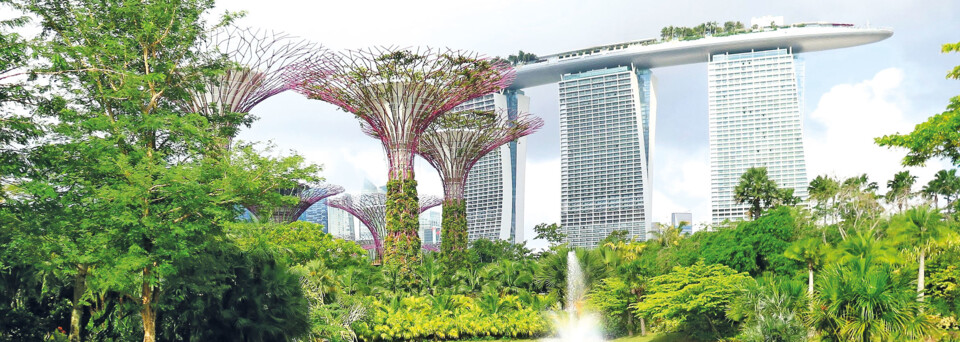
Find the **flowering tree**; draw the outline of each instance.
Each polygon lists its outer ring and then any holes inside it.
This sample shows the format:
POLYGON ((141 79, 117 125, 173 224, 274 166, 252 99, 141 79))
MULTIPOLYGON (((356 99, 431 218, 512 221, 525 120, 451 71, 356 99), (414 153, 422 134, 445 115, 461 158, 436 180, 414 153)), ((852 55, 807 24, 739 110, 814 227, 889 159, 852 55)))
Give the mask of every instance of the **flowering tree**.
MULTIPOLYGON (((371 193, 354 197, 348 194, 328 200, 327 205, 331 207, 342 209, 357 218, 362 224, 368 228, 373 238, 374 244, 378 257, 383 255, 384 249, 383 243, 384 237, 388 235, 385 207, 386 209, 387 195, 380 193, 371 193)), ((425 196, 419 200, 419 207, 418 216, 425 211, 437 206, 443 202, 438 198, 433 196, 425 196)))
POLYGON ((520 114, 510 120, 508 113, 498 113, 491 111, 459 111, 445 114, 433 122, 422 135, 418 147, 418 153, 437 170, 443 183, 444 191, 442 227, 443 239, 441 245, 444 261, 448 270, 456 270, 462 266, 467 246, 466 203, 464 197, 465 186, 470 169, 480 158, 504 144, 535 132, 544 125, 542 119, 525 114, 520 114))
POLYGON ((386 265, 400 267, 400 275, 414 281, 412 266, 419 256, 420 242, 417 234, 419 213, 413 163, 420 137, 437 117, 466 101, 504 88, 512 82, 515 73, 508 64, 484 59, 475 54, 449 50, 439 51, 429 49, 409 50, 386 48, 372 48, 365 50, 348 51, 302 63, 289 74, 288 80, 295 90, 311 98, 329 102, 354 115, 376 133, 382 144, 389 162, 389 169, 386 200, 386 236, 384 240, 384 260, 386 265))
POLYGON ((213 125, 214 129, 220 130, 228 137, 227 146, 228 148, 240 124, 249 124, 251 119, 249 112, 264 100, 289 89, 288 85, 284 77, 286 69, 299 62, 309 59, 321 60, 327 51, 317 44, 282 33, 249 28, 229 26, 218 29, 199 45, 202 52, 226 58, 228 64, 224 73, 208 78, 202 89, 191 89, 188 100, 181 103, 181 107, 187 112, 197 112, 206 117, 213 125))
POLYGON ((268 214, 270 220, 276 223, 290 223, 297 220, 307 209, 316 203, 326 198, 343 193, 344 189, 340 186, 331 184, 323 184, 313 187, 305 185, 301 185, 291 189, 280 189, 279 192, 284 196, 291 196, 297 198, 298 202, 294 205, 290 206, 282 206, 269 210, 265 210, 259 206, 249 206, 248 209, 254 216, 260 218, 261 215, 268 214))

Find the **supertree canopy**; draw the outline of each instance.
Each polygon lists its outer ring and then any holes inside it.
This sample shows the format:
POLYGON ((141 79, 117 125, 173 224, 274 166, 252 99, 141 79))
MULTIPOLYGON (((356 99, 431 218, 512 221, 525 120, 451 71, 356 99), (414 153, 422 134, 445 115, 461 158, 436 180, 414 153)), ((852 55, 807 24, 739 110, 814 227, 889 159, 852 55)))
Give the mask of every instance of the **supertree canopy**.
POLYGON ((267 209, 268 213, 263 212, 265 208, 257 206, 248 206, 248 210, 255 216, 259 218, 263 215, 268 215, 271 221, 277 223, 290 223, 295 221, 310 207, 323 199, 343 193, 344 189, 340 186, 331 184, 322 184, 318 186, 311 186, 301 185, 291 189, 283 189, 277 190, 283 195, 298 198, 297 204, 290 206, 281 206, 277 208, 267 209))
MULTIPOLYGON (((349 213, 358 219, 362 224, 368 228, 373 238, 375 248, 378 256, 383 256, 383 240, 387 235, 386 210, 387 195, 380 193, 371 193, 358 196, 352 196, 348 194, 339 197, 328 199, 327 204, 328 206, 341 209, 349 213)), ((419 199, 419 208, 418 215, 428 210, 441 204, 442 200, 433 196, 426 196, 419 199)))
POLYGON ((288 82, 284 77, 286 69, 305 60, 320 60, 328 52, 317 44, 281 33, 256 29, 228 26, 215 31, 199 46, 202 52, 216 54, 225 57, 228 63, 224 74, 210 78, 203 89, 197 89, 190 94, 190 101, 182 104, 185 110, 198 112, 208 118, 215 128, 223 132, 230 140, 234 136, 239 125, 249 123, 248 113, 258 104, 273 96, 289 89, 288 82))
POLYGON ((419 213, 413 163, 420 137, 434 119, 465 101, 503 89, 512 82, 515 73, 508 64, 484 59, 475 54, 449 50, 439 51, 429 49, 411 50, 388 48, 373 48, 365 50, 346 51, 303 63, 288 76, 292 88, 308 97, 332 103, 353 114, 373 131, 381 142, 389 162, 386 210, 386 225, 387 235, 384 240, 384 265, 400 267, 400 275, 414 283, 413 266, 419 256, 420 242, 417 232, 419 213))
MULTIPOLYGON (((437 170, 443 183, 444 191, 441 250, 448 270, 455 270, 462 266, 467 246, 466 203, 464 199, 464 189, 470 169, 480 158, 504 144, 535 132, 543 126, 543 120, 537 117, 520 113, 511 120, 506 112, 499 113, 492 111, 462 111, 448 113, 441 116, 432 123, 420 138, 418 153, 437 170)), ((368 134, 374 133, 368 130, 368 134)))

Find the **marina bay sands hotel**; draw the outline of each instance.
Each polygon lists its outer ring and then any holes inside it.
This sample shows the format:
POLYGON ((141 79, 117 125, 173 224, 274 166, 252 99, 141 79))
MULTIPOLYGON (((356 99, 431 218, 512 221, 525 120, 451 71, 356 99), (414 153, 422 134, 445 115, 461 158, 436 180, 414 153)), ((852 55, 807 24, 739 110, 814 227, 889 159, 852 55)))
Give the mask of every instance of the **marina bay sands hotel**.
MULTIPOLYGON (((459 108, 501 110, 506 116, 529 111, 530 100, 521 89, 559 82, 561 178, 561 224, 572 246, 594 246, 614 230, 626 230, 632 235, 646 240, 652 217, 650 165, 654 152, 657 111, 656 81, 652 68, 707 62, 711 205, 712 223, 743 218, 748 207, 735 203, 733 193, 742 173, 750 167, 764 167, 781 188, 793 188, 796 196, 806 199, 808 183, 802 138, 803 120, 803 66, 796 54, 864 45, 892 37, 892 30, 855 27, 849 24, 821 23, 782 24, 782 17, 766 17, 752 22, 753 29, 738 33, 662 41, 650 39, 599 46, 534 58, 516 67, 517 77, 510 89, 467 102, 459 108)), ((523 241, 523 214, 526 141, 522 138, 486 155, 470 172, 466 196, 470 239, 484 238, 523 241)))

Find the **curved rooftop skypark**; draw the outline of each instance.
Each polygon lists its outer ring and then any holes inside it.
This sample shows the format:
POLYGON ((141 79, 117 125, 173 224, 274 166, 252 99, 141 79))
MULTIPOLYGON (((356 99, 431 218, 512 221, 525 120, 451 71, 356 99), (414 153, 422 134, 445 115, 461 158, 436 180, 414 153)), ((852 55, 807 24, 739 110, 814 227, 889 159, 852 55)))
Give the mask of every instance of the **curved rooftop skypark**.
POLYGON ((540 57, 535 61, 516 66, 517 77, 510 89, 520 89, 559 82, 562 75, 631 64, 638 69, 645 69, 708 62, 711 55, 726 53, 734 54, 753 51, 777 49, 790 49, 794 53, 811 52, 858 46, 876 42, 892 37, 892 29, 858 27, 848 24, 820 23, 799 23, 789 27, 765 28, 720 37, 712 36, 691 40, 660 41, 654 38, 593 47, 540 57))
MULTIPOLYGON (((637 238, 646 239, 652 226, 652 206, 650 165, 654 151, 657 110, 656 81, 651 68, 708 62, 708 89, 710 165, 711 183, 711 220, 714 224, 745 218, 747 207, 734 201, 733 190, 744 171, 751 167, 766 167, 771 178, 782 188, 794 189, 793 196, 805 200, 807 179, 802 138, 803 64, 794 54, 857 46, 877 42, 893 36, 892 30, 833 23, 805 23, 784 25, 782 17, 753 18, 749 28, 739 22, 705 23, 694 28, 668 27, 661 30, 661 37, 592 47, 539 57, 521 52, 509 58, 516 66, 516 79, 510 90, 472 101, 465 105, 476 106, 486 103, 492 110, 497 95, 508 112, 523 111, 531 100, 523 95, 522 88, 559 83, 560 150, 561 158, 561 224, 572 246, 594 246, 612 232, 622 230, 637 238)), ((522 187, 524 174, 523 140, 514 150, 503 150, 500 161, 494 154, 481 160, 497 167, 475 169, 469 174, 473 182, 467 188, 467 194, 484 194, 467 198, 468 225, 472 237, 486 226, 468 220, 483 212, 498 213, 493 217, 506 226, 523 225, 522 187)))

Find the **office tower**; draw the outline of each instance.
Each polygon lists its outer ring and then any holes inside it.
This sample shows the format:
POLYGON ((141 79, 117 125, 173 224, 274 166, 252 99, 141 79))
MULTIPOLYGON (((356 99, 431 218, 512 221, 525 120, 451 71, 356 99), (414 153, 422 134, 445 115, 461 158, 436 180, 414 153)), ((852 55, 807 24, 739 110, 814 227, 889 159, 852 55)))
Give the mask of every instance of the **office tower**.
POLYGON ((656 115, 655 82, 649 70, 635 68, 630 65, 562 75, 560 84, 561 202, 561 223, 571 246, 592 247, 615 230, 626 230, 630 236, 645 240, 651 217, 651 196, 649 166, 656 115))
POLYGON ((328 208, 326 204, 327 199, 324 199, 316 203, 311 206, 300 216, 298 220, 303 221, 315 223, 323 225, 325 232, 330 233, 330 230, 328 224, 328 208))
POLYGON ((327 209, 327 221, 329 225, 327 226, 326 231, 334 237, 341 239, 354 241, 359 239, 356 233, 356 224, 353 216, 345 211, 338 208, 330 207, 326 207, 326 199, 323 204, 327 209))
POLYGON ((693 233, 693 219, 691 213, 671 213, 671 226, 681 229, 681 232, 689 235, 693 233))
POLYGON ((712 221, 716 225, 727 219, 734 220, 743 219, 748 208, 747 204, 737 204, 734 200, 734 190, 744 172, 750 167, 766 167, 769 175, 782 188, 793 188, 795 196, 805 199, 807 194, 807 181, 802 140, 802 62, 795 57, 791 49, 777 49, 731 54, 714 54, 708 64, 709 141, 710 147, 712 221))
POLYGON ((423 245, 439 245, 440 241, 440 235, 442 216, 440 210, 430 210, 419 215, 420 231, 420 237, 423 245))
MULTIPOLYGON (((496 149, 479 160, 472 168, 467 178, 465 193, 468 233, 468 239, 472 241, 483 238, 492 240, 497 239, 519 242, 523 242, 523 215, 525 164, 526 158, 526 138, 522 137, 496 149)), ((500 115, 507 115, 513 120, 518 113, 529 113, 529 98, 520 91, 507 90, 501 93, 489 94, 467 102, 458 106, 453 110, 486 110, 495 111, 500 115)))

